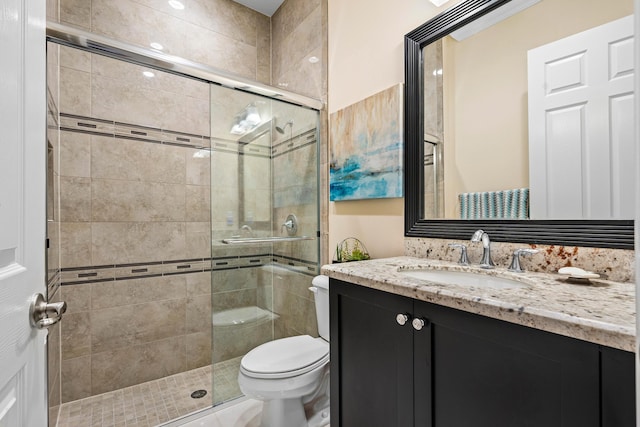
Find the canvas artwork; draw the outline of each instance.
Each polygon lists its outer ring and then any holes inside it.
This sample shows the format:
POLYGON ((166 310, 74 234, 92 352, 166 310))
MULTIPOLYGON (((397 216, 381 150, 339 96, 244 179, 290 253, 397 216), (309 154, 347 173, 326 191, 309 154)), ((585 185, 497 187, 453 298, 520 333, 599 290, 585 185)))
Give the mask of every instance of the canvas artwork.
POLYGON ((330 135, 332 142, 330 164, 330 200, 335 201, 382 198, 395 198, 403 196, 403 162, 402 89, 402 85, 396 85, 336 112, 331 115, 330 135))

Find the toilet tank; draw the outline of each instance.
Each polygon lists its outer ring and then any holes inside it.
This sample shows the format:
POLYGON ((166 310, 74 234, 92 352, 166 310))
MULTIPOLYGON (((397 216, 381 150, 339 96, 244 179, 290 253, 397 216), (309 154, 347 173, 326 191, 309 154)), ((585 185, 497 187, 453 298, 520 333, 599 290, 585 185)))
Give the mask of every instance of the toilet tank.
POLYGON ((318 331, 320 336, 327 341, 329 341, 329 276, 319 275, 312 280, 312 287, 310 288, 314 293, 318 331))

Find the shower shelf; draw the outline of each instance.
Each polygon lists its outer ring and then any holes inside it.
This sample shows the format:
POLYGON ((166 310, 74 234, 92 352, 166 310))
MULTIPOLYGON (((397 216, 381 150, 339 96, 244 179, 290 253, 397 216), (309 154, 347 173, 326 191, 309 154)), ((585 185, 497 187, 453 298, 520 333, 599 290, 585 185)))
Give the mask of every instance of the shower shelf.
POLYGON ((266 243, 289 242, 308 240, 313 240, 316 238, 307 236, 291 237, 282 237, 275 236, 271 237, 254 238, 252 237, 240 238, 232 238, 222 239, 222 242, 226 244, 245 244, 266 243))

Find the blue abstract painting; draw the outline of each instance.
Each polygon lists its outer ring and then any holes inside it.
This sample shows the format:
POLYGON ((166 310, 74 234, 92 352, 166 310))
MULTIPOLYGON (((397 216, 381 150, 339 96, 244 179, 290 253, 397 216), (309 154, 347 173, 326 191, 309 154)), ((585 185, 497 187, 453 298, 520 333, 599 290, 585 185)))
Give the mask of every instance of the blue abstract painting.
POLYGON ((396 85, 330 115, 330 138, 331 144, 330 167, 330 201, 336 201, 384 198, 395 198, 403 196, 403 170, 402 85, 396 85))

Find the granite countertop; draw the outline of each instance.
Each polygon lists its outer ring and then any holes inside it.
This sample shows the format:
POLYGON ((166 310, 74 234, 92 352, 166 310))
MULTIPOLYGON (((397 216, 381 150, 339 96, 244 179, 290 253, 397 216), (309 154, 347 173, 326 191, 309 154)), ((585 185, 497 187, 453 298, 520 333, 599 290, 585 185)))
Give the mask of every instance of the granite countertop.
POLYGON ((484 270, 476 266, 461 266, 455 263, 412 257, 395 257, 383 259, 327 265, 322 267, 322 273, 330 277, 359 285, 502 320, 631 352, 635 351, 635 285, 631 283, 620 283, 592 278, 591 284, 578 284, 568 283, 565 275, 529 272, 520 274, 510 272, 503 268, 484 270), (514 279, 529 285, 523 288, 495 289, 441 284, 411 277, 398 271, 404 269, 434 269, 432 268, 462 271, 475 271, 485 274, 514 279))

